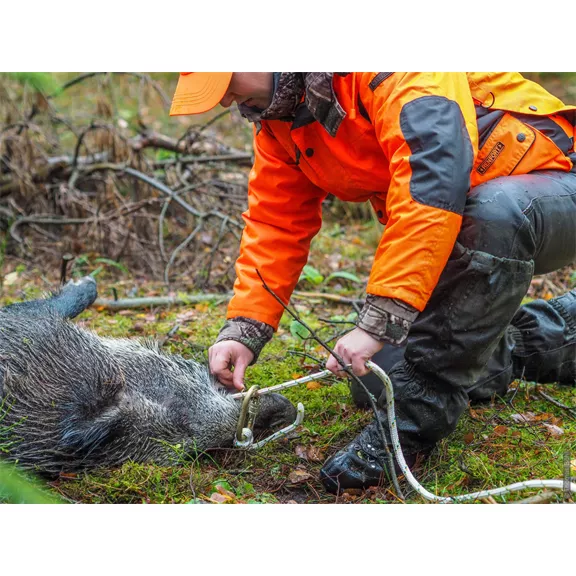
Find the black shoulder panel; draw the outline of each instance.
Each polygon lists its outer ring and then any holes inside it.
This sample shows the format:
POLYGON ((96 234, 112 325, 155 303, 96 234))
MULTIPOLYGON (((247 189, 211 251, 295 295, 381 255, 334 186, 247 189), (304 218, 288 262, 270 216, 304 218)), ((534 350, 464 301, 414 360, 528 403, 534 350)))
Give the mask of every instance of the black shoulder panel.
POLYGON ((404 105, 400 115, 400 124, 403 135, 411 151, 410 162, 412 173, 410 192, 413 199, 422 204, 450 211, 459 214, 463 214, 467 193, 470 187, 470 176, 473 165, 473 149, 460 108, 456 102, 440 96, 423 96, 404 105))

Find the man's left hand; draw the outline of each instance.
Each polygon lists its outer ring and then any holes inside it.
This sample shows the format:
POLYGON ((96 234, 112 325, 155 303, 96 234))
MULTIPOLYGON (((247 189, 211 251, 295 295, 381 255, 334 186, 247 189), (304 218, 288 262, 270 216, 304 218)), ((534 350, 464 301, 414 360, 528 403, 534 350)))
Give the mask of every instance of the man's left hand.
MULTIPOLYGON (((358 376, 365 376, 369 371, 365 365, 366 361, 370 360, 374 354, 382 349, 384 343, 377 340, 360 328, 356 328, 346 335, 339 339, 333 351, 342 358, 345 364, 350 364, 355 375, 358 376)), ((325 367, 330 370, 336 375, 344 378, 346 375, 338 361, 331 355, 325 367)))

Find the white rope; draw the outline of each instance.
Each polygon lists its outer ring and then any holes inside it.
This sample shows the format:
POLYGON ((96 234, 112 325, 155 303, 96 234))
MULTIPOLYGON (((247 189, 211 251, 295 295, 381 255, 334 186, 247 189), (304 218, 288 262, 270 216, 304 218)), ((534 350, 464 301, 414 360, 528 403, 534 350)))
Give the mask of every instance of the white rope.
MULTIPOLYGON (((562 480, 531 480, 515 483, 499 488, 485 490, 463 495, 448 497, 437 496, 426 489, 418 482, 411 472, 406 462, 400 445, 397 428, 394 404, 394 398, 392 382, 384 370, 372 361, 367 361, 366 366, 375 373, 385 386, 387 402, 387 412, 393 449, 399 468, 408 482, 418 494, 429 500, 442 503, 451 503, 468 501, 508 494, 517 491, 531 489, 541 489, 546 488, 556 490, 563 490, 567 487, 572 493, 576 493, 576 483, 571 482, 566 483, 562 480)), ((271 393, 316 380, 320 380, 332 375, 331 371, 325 370, 311 375, 259 390, 257 394, 262 395, 271 393)), ((232 398, 239 399, 243 398, 246 392, 232 394, 232 398)))

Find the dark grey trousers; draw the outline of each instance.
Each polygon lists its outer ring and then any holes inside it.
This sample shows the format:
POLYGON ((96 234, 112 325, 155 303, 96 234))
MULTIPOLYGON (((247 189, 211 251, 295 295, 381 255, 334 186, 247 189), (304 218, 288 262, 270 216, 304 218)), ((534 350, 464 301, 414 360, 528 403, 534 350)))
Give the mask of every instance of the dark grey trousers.
MULTIPOLYGON (((488 398, 495 394, 503 395, 511 381, 520 377, 539 382, 576 383, 576 290, 551 301, 539 300, 520 306, 534 274, 547 273, 576 261, 576 173, 543 171, 525 175, 497 178, 473 189, 467 201, 462 228, 453 251, 427 306, 413 325, 405 348, 386 347, 373 359, 388 372, 394 386, 399 434, 403 448, 408 453, 428 448, 453 431, 469 400, 488 398)), ((369 374, 364 380, 379 399, 380 407, 386 406, 379 382, 369 374)), ((366 398, 354 385, 352 393, 359 404, 366 398)))

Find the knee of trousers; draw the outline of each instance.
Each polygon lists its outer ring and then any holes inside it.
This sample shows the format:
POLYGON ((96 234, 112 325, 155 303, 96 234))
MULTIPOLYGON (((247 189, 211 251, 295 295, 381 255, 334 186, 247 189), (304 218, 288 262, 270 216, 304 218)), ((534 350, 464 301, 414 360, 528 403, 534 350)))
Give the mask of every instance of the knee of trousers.
POLYGON ((512 258, 525 261, 533 259, 536 248, 535 240, 531 222, 524 212, 529 204, 529 199, 526 194, 526 179, 529 175, 523 177, 500 177, 482 184, 472 189, 466 202, 462 225, 458 240, 466 248, 487 253, 500 258, 512 258))
MULTIPOLYGON (((409 453, 428 449, 455 430, 458 420, 468 405, 468 397, 464 389, 451 387, 422 374, 408 362, 404 361, 396 364, 389 374, 393 385, 397 428, 401 445, 409 453)), ((385 410, 387 403, 385 390, 378 400, 378 406, 385 410)))

